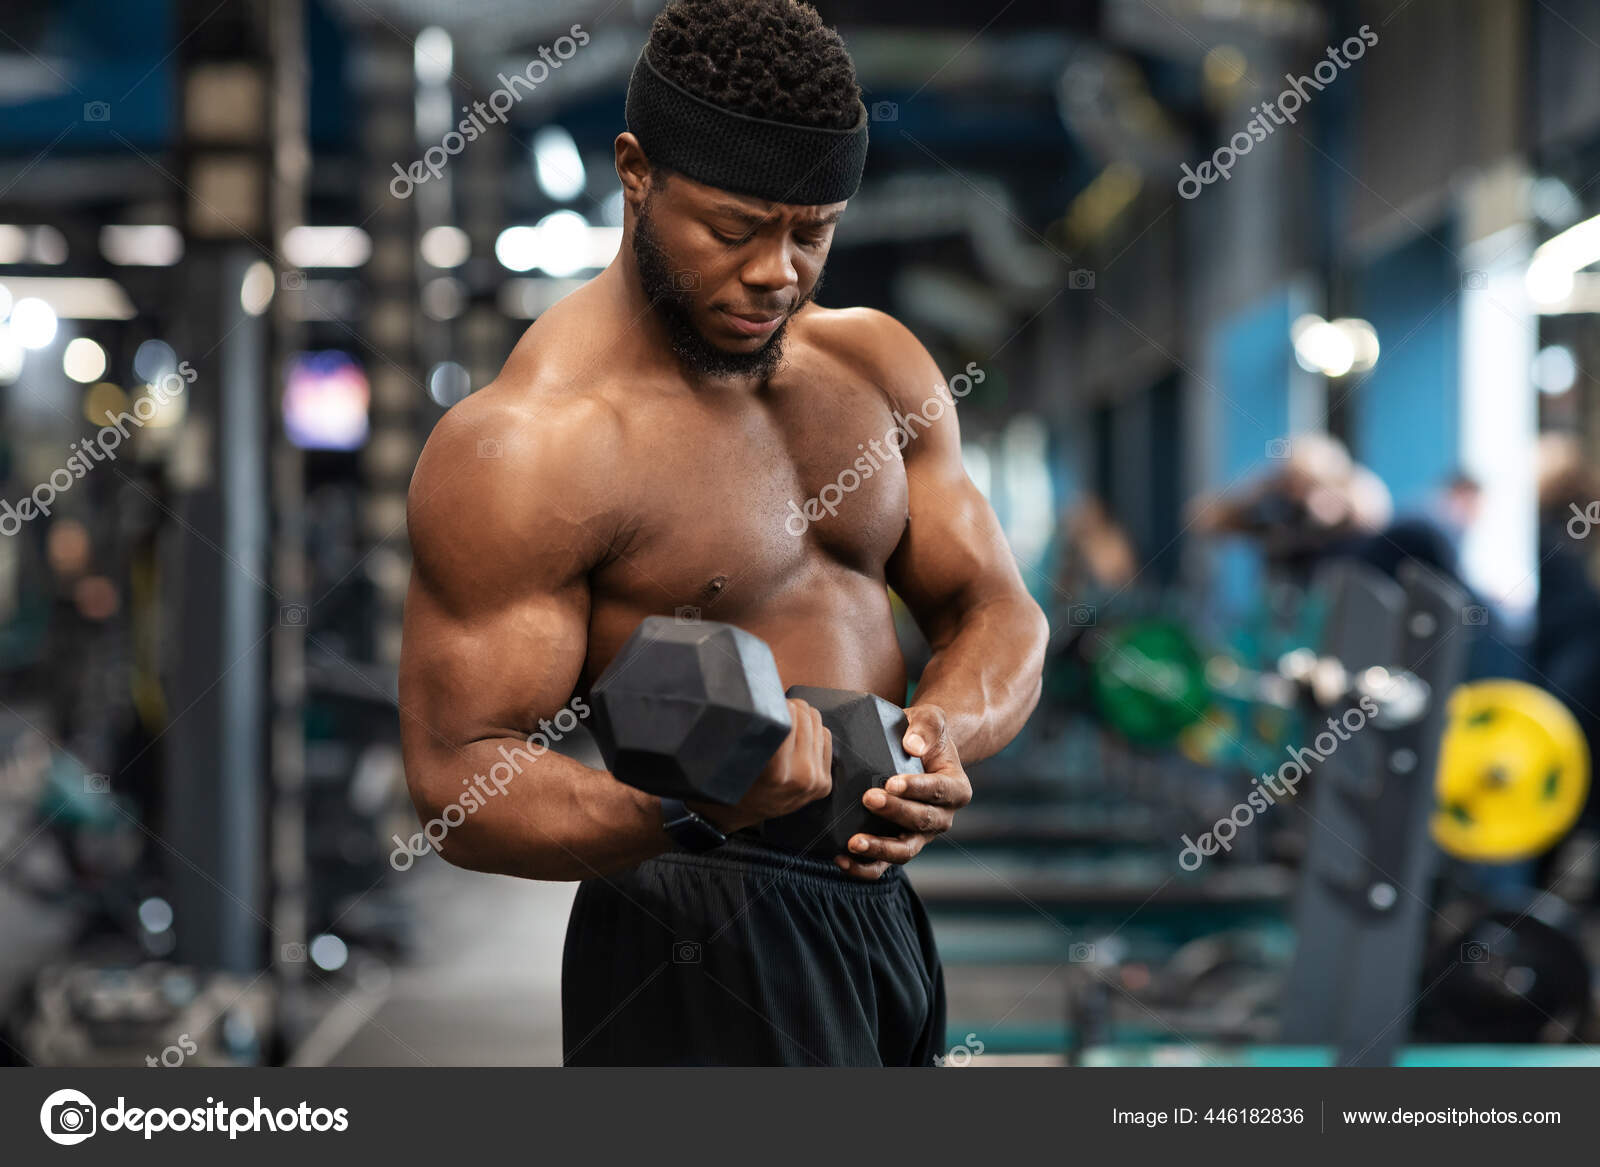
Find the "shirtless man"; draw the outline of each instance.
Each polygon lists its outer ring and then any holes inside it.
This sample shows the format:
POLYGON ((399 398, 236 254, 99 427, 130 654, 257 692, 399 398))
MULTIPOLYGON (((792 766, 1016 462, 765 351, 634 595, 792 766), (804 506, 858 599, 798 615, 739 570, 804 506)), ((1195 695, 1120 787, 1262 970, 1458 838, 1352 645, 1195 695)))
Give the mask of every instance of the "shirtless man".
POLYGON ((465 868, 543 880, 582 880, 569 926, 562 976, 566 1064, 928 1064, 944 1046, 943 976, 926 918, 901 870, 972 798, 963 765, 1004 747, 1036 705, 1047 626, 1024 587, 994 514, 962 470, 954 404, 930 355, 904 327, 877 311, 813 305, 836 223, 860 181, 867 117, 844 44, 799 0, 676 0, 658 16, 629 88, 627 131, 614 144, 626 205, 623 247, 609 269, 547 311, 525 334, 497 379, 441 419, 416 469, 408 515, 416 565, 406 611, 400 699, 408 783, 420 817, 452 823, 441 854, 465 868), (689 608, 756 633, 770 645, 783 682, 872 692, 901 705, 908 691, 887 589, 903 597, 934 649, 910 707, 904 746, 927 770, 864 795, 867 807, 906 828, 901 838, 855 836, 832 864, 775 852, 748 829, 828 793, 831 743, 813 708, 792 700, 795 730, 738 806, 667 806, 600 771, 528 743, 588 711, 582 696, 643 618, 689 608))

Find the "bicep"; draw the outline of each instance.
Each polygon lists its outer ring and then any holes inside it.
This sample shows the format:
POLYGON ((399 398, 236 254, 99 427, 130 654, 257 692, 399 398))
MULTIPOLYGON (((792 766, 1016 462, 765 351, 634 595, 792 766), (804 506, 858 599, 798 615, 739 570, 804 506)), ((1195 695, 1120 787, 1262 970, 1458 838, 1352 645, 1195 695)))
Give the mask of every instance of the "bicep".
POLYGON ((888 582, 904 600, 934 647, 953 635, 962 616, 994 596, 1024 591, 1016 563, 994 510, 966 473, 960 457, 959 438, 952 436, 945 449, 926 447, 906 457, 909 504, 908 527, 888 566, 888 582))
POLYGON ((408 517, 414 564, 405 610, 400 682, 403 741, 409 761, 444 760, 474 742, 529 733, 541 717, 552 717, 571 696, 585 660, 589 609, 588 572, 602 543, 590 533, 584 514, 556 504, 556 498, 577 505, 561 474, 562 466, 507 424, 491 427, 506 436, 502 455, 480 460, 473 451, 477 432, 446 415, 424 455, 413 483, 408 517))
POLYGON ((586 653, 588 610, 587 591, 578 585, 538 590, 465 609, 454 605, 421 573, 413 578, 406 605, 400 700, 407 740, 429 752, 462 747, 474 741, 503 736, 526 736, 542 717, 552 717, 569 698, 578 681, 586 653))

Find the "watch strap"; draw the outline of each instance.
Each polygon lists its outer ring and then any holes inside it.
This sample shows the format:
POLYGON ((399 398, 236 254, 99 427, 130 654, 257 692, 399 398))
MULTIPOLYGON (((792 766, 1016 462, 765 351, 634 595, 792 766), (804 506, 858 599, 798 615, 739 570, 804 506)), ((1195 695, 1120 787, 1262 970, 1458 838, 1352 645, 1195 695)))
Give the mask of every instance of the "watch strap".
POLYGON ((703 853, 721 846, 726 842, 727 836, 707 820, 688 807, 680 800, 663 797, 661 803, 663 829, 680 847, 692 852, 703 853))

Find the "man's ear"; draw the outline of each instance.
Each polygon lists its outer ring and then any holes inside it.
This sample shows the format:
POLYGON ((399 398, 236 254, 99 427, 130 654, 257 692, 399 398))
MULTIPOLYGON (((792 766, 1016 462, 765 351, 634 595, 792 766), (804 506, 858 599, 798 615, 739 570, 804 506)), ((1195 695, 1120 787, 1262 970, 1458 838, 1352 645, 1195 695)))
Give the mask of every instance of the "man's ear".
POLYGON ((630 132, 622 132, 616 139, 614 145, 615 168, 622 186, 625 201, 636 214, 650 193, 652 177, 650 164, 636 137, 630 132))

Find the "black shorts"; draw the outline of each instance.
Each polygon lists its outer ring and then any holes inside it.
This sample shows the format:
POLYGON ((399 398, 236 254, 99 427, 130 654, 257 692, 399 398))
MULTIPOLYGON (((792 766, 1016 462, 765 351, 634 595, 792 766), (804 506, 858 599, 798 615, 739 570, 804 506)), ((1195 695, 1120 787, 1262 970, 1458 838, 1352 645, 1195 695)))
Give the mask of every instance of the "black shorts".
POLYGON ((615 876, 581 882, 569 922, 563 964, 564 1064, 571 1066, 667 1065, 928 1066, 945 1048, 944 978, 926 913, 900 868, 892 867, 876 883, 851 879, 830 863, 791 856, 735 836, 722 847, 704 856, 672 851, 615 876))

